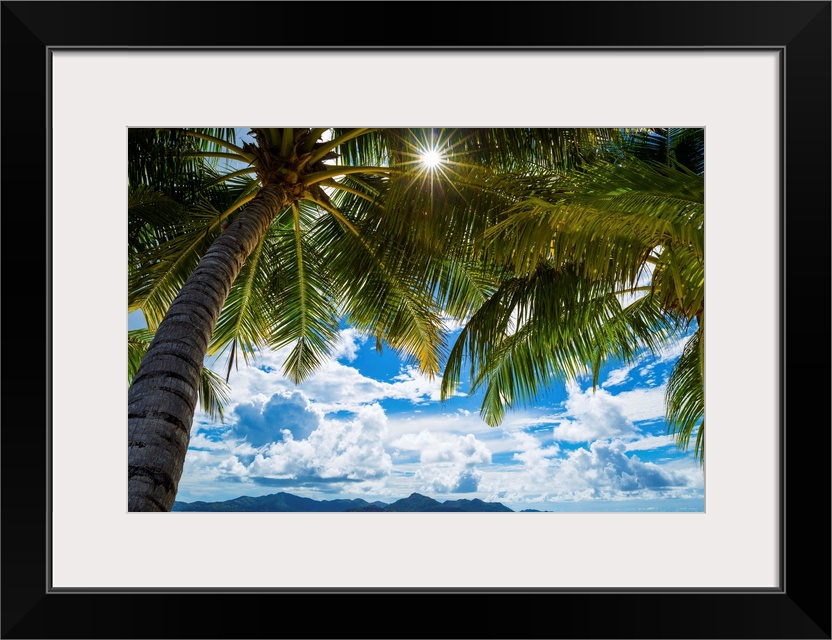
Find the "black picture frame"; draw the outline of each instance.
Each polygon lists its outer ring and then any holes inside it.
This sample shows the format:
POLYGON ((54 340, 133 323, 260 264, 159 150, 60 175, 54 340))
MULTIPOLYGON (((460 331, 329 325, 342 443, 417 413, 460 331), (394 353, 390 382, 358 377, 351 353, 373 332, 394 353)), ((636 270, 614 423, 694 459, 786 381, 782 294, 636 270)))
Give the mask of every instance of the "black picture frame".
MULTIPOLYGON (((69 2, 2 2, 2 297, 6 312, 3 318, 2 541, 2 628, 2 638, 504 637, 518 638, 830 638, 830 366, 830 2, 346 2, 69 2), (50 334, 49 111, 50 52, 56 49, 270 47, 287 48, 460 48, 483 51, 494 48, 770 49, 779 51, 784 88, 782 93, 781 352, 781 587, 771 590, 569 590, 556 592, 513 590, 313 590, 309 592, 158 592, 154 591, 53 593, 49 585, 49 438, 51 385, 48 340, 50 334), (241 17, 239 29, 221 29, 223 11, 241 17)), ((95 507, 95 501, 79 500, 79 513, 95 507)), ((79 345, 79 358, 95 345, 79 345)), ((695 551, 696 539, 681 543, 695 551)))

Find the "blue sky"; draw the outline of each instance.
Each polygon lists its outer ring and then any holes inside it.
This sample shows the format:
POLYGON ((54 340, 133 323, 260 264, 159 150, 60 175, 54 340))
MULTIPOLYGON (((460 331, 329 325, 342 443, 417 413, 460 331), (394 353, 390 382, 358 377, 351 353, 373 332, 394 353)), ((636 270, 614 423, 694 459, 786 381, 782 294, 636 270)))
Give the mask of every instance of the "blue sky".
MULTIPOLYGON (((373 341, 344 326, 330 360, 305 382, 297 386, 280 373, 289 348, 259 353, 254 363, 232 371, 230 400, 224 422, 213 422, 198 409, 177 499, 185 502, 222 500, 284 491, 316 499, 360 498, 390 502, 417 492, 442 500, 464 498, 501 502, 514 510, 569 511, 704 511, 704 474, 690 452, 679 452, 665 428, 663 400, 666 380, 683 347, 684 338, 669 345, 664 353, 654 356, 646 353, 633 365, 609 365, 603 370, 594 393, 589 378, 566 385, 555 385, 532 406, 510 410, 501 426, 490 427, 479 417, 480 396, 461 393, 442 404, 439 399, 440 379, 429 380, 389 349, 378 354, 373 341)), ((224 373, 223 356, 205 363, 224 373)), ((128 319, 131 328, 144 324, 135 313, 128 319)))

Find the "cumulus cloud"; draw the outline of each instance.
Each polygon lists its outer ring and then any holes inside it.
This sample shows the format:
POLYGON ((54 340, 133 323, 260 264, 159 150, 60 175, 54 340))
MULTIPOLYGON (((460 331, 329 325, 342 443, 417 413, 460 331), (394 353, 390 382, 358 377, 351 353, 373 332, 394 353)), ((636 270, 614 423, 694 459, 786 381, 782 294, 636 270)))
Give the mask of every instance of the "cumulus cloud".
POLYGON ((351 327, 339 331, 337 342, 333 348, 331 355, 334 360, 343 360, 348 362, 352 362, 356 359, 359 349, 365 344, 367 337, 351 327))
POLYGON ((555 424, 553 434, 556 440, 567 442, 590 442, 601 439, 635 437, 641 430, 633 423, 663 418, 665 411, 664 398, 665 386, 643 389, 635 389, 614 394, 603 388, 582 390, 576 383, 567 385, 568 398, 564 403, 564 411, 555 417, 550 417, 549 421, 555 424))
POLYGON ((244 439, 256 448, 281 439, 281 435, 289 432, 294 440, 301 440, 306 438, 320 426, 322 417, 312 406, 308 399, 301 392, 295 391, 290 393, 285 392, 277 393, 264 403, 258 401, 237 405, 232 412, 237 421, 232 427, 232 432, 235 437, 244 439))
POLYGON ((558 457, 523 456, 524 465, 511 473, 504 471, 489 471, 480 482, 480 491, 489 494, 491 500, 501 500, 510 502, 539 503, 544 510, 558 510, 557 503, 605 500, 620 500, 670 498, 701 498, 703 487, 703 477, 695 463, 689 460, 678 460, 662 464, 641 461, 636 455, 627 455, 627 445, 624 441, 616 439, 609 441, 596 441, 586 448, 569 451, 558 457))
POLYGON ((565 403, 565 417, 554 428, 554 439, 570 442, 586 442, 633 433, 636 429, 626 415, 624 405, 620 397, 612 395, 603 389, 582 391, 576 384, 567 385, 568 397, 565 403))
POLYGON ((472 434, 461 436, 438 433, 425 430, 418 433, 408 433, 392 441, 391 446, 401 451, 418 453, 421 466, 416 470, 414 477, 422 491, 437 493, 468 493, 477 491, 483 474, 476 466, 490 464, 493 456, 487 446, 472 434))
MULTIPOLYGON (((295 480, 294 485, 301 484, 307 486, 314 481, 326 484, 337 480, 350 481, 384 478, 392 469, 391 459, 384 449, 383 442, 387 427, 386 415, 379 405, 371 405, 360 409, 353 420, 321 420, 319 426, 304 439, 295 439, 293 433, 288 429, 283 430, 283 439, 279 442, 273 442, 255 455, 250 463, 246 464, 236 455, 229 458, 220 467, 220 471, 226 474, 256 481, 260 484, 270 484, 269 480, 295 480)), ((278 483, 282 486, 293 486, 292 482, 278 483)))
POLYGON ((443 434, 438 434, 425 430, 417 434, 407 434, 396 439, 391 444, 394 448, 409 451, 416 451, 420 453, 420 461, 424 463, 451 462, 463 465, 486 464, 491 462, 491 451, 471 433, 464 436, 455 436, 443 434))
POLYGON ((479 469, 442 466, 420 468, 415 474, 415 478, 422 491, 434 494, 463 493, 470 493, 477 492, 482 478, 482 473, 479 469))
POLYGON ((242 367, 232 375, 231 405, 248 403, 254 400, 265 401, 277 392, 290 393, 297 390, 303 392, 322 412, 348 411, 355 412, 359 407, 388 399, 401 400, 417 405, 440 400, 441 377, 430 379, 413 366, 403 366, 398 375, 388 381, 367 377, 354 367, 344 364, 341 360, 349 361, 355 357, 360 346, 361 338, 359 334, 345 330, 341 332, 333 357, 321 364, 317 370, 300 385, 296 385, 282 374, 284 361, 290 350, 286 348, 276 351, 265 350, 258 354, 257 366, 242 367))
POLYGON ((660 490, 687 485, 687 480, 684 476, 667 470, 653 463, 644 463, 635 455, 628 458, 625 454, 627 447, 620 439, 609 442, 598 441, 591 444, 588 450, 583 448, 569 453, 567 459, 561 464, 560 475, 569 479, 573 491, 596 498, 612 499, 622 492, 626 493, 644 490, 660 490))
POLYGON ((513 455, 513 459, 523 463, 528 468, 551 467, 553 463, 552 459, 560 454, 560 448, 556 443, 544 448, 539 439, 530 433, 522 432, 509 434, 509 438, 513 443, 516 451, 513 455))

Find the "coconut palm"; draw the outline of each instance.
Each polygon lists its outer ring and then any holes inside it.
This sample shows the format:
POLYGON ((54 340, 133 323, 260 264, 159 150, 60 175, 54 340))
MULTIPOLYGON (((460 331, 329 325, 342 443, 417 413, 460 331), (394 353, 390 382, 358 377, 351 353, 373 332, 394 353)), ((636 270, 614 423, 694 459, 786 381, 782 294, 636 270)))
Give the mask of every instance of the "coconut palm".
POLYGON ((442 315, 469 316, 491 293, 500 264, 471 260, 479 239, 511 202, 499 186, 505 175, 571 167, 587 150, 604 146, 620 133, 614 130, 493 129, 422 130, 418 129, 254 128, 252 143, 236 144, 229 131, 194 129, 170 131, 141 130, 130 132, 130 188, 170 208, 168 221, 153 207, 131 227, 130 310, 141 309, 155 335, 132 381, 128 399, 129 510, 171 510, 182 471, 205 355, 228 353, 227 376, 241 355, 245 361, 262 348, 293 345, 284 372, 298 383, 329 355, 341 318, 415 361, 426 375, 436 375, 446 352, 442 315), (442 161, 430 169, 422 157, 432 155, 442 161), (230 160, 236 165, 226 168, 206 161, 230 160))
POLYGON ((659 130, 629 134, 619 151, 583 164, 579 169, 562 173, 544 173, 515 180, 510 190, 518 196, 505 218, 484 232, 494 260, 511 265, 513 272, 471 317, 452 348, 443 379, 443 397, 447 398, 459 386, 464 362, 469 362, 472 389, 485 389, 481 416, 491 425, 499 424, 507 408, 528 403, 555 381, 568 381, 590 373, 595 388, 601 366, 613 358, 631 362, 645 349, 657 351, 672 338, 693 331, 669 378, 666 394, 666 422, 680 449, 686 449, 695 432, 695 455, 704 463, 704 188, 703 131, 699 130, 659 130))

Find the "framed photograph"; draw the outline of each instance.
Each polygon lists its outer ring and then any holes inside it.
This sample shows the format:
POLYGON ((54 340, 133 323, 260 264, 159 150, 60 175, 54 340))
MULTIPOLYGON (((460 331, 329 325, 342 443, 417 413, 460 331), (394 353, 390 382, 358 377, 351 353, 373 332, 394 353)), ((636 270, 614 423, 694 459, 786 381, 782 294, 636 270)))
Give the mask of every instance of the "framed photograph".
MULTIPOLYGON (((521 3, 3 2, 3 296, 6 303, 3 449, 2 636, 10 638, 127 637, 312 637, 831 638, 830 604, 829 253, 830 235, 830 2, 589 2, 521 3), (123 383, 128 131, 136 128, 240 127, 261 140, 273 126, 313 129, 318 123, 336 127, 458 127, 610 129, 669 128, 704 131, 705 295, 709 305, 704 394, 709 427, 706 465, 696 483, 683 478, 688 460, 650 457, 648 450, 663 436, 644 430, 639 446, 599 427, 593 442, 577 418, 554 427, 562 445, 585 446, 586 465, 557 467, 592 479, 608 473, 643 488, 651 477, 674 478, 684 502, 630 501, 640 508, 585 508, 537 514, 467 513, 132 513, 127 509, 126 389, 123 383), (407 632, 371 631, 366 620, 382 614, 407 617, 407 632), (300 605, 324 610, 327 616, 291 615, 300 605)), ((475 495, 480 471, 462 464, 450 480, 437 465, 427 485, 475 495)), ((426 451, 417 439, 433 438, 433 460, 454 460, 450 437, 414 431, 391 442, 402 451, 426 451)), ((255 475, 252 457, 235 459, 260 486, 282 487, 281 475, 255 475)), ((504 451, 529 476, 534 449, 504 451)), ((242 482, 226 462, 222 475, 212 466, 211 482, 242 482)), ((505 493, 517 510, 527 510, 531 494, 505 493)), ((299 410, 289 389, 274 411, 299 410)), ((193 483, 177 499, 193 503, 201 494, 193 483)), ((586 481, 569 496, 590 495, 598 486, 586 481)), ((412 468, 393 469, 402 488, 412 468)), ((471 455, 490 452, 472 436, 471 455)), ((197 434, 211 450, 208 427, 197 434)))

